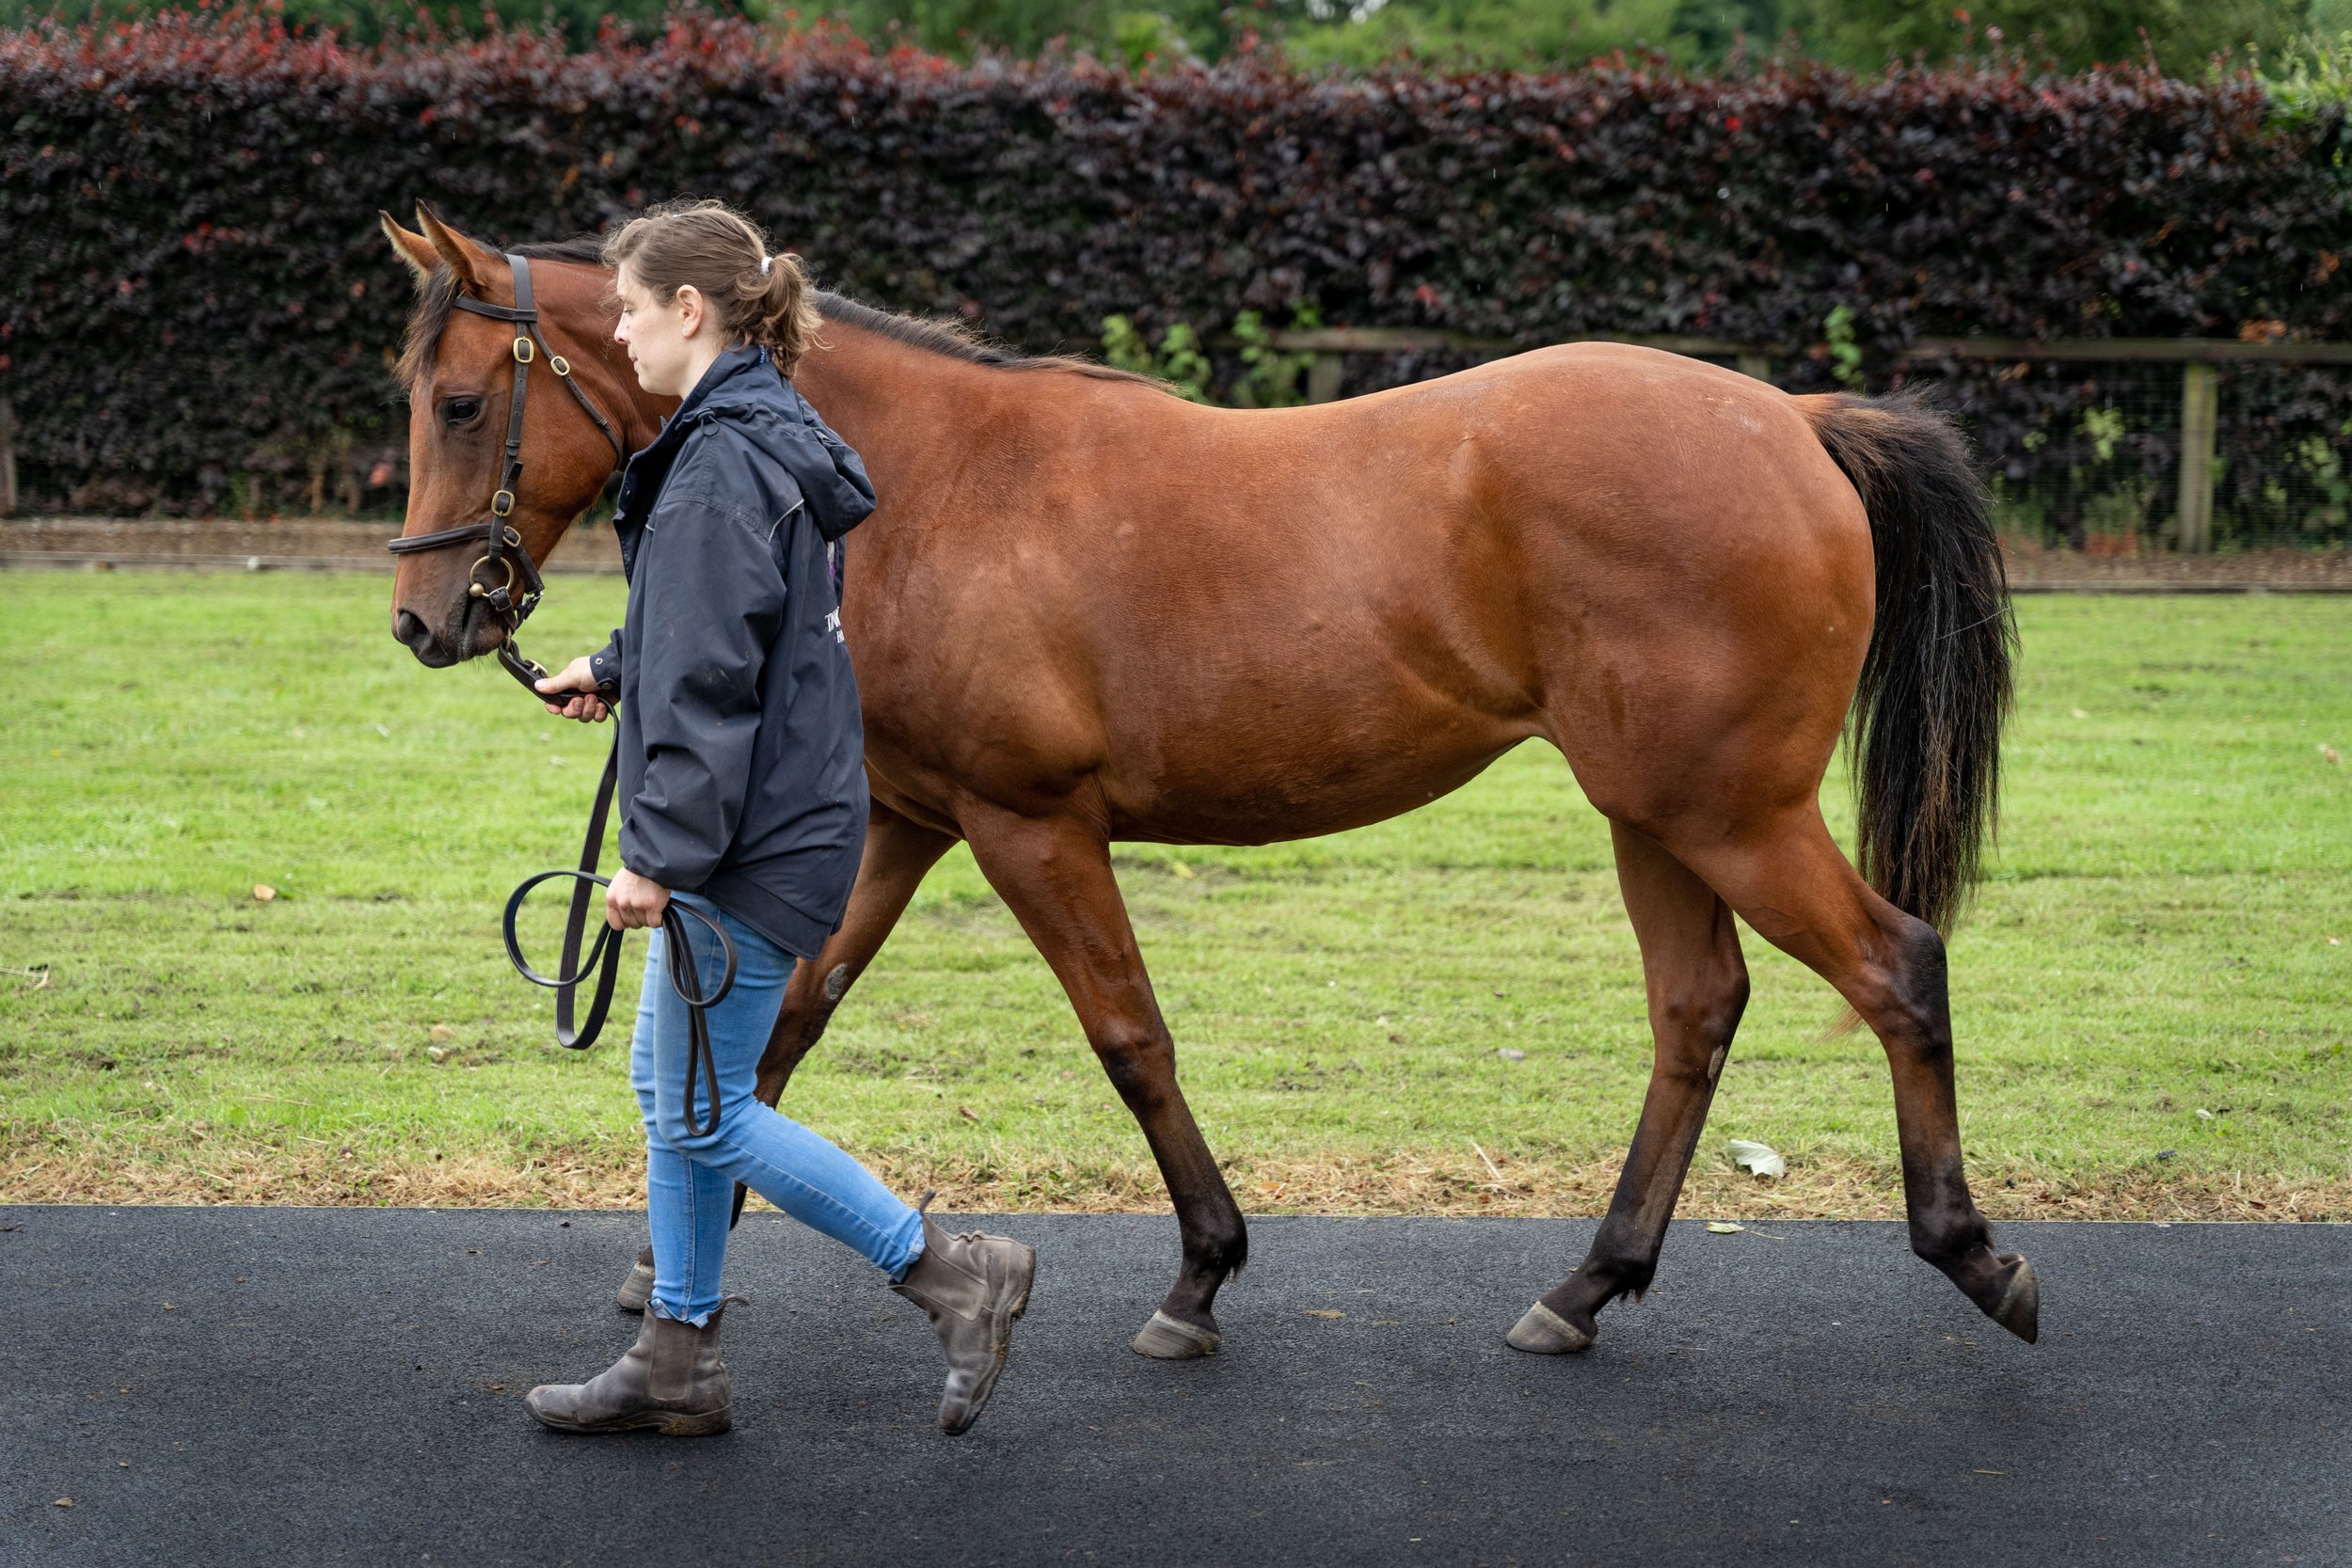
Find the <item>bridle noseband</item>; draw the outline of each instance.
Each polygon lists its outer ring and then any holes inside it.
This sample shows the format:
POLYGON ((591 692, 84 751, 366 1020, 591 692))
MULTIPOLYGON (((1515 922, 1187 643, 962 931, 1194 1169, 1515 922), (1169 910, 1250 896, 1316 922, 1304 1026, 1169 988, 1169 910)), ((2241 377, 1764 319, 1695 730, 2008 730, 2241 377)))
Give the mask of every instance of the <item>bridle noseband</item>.
POLYGON ((516 325, 511 350, 514 365, 502 478, 490 502, 490 520, 389 541, 388 549, 396 556, 480 542, 485 548, 467 572, 470 596, 483 599, 503 625, 506 636, 496 653, 504 669, 535 696, 546 698, 534 685, 549 673, 516 650, 513 634, 535 608, 544 592, 544 580, 516 530, 508 523, 523 471, 521 452, 529 366, 541 356, 613 447, 617 472, 628 457, 620 436, 573 378, 568 361, 551 350, 541 331, 533 299, 529 260, 516 253, 504 253, 512 270, 516 305, 510 308, 457 294, 451 302, 455 308, 516 325), (489 582, 480 575, 485 565, 492 569, 489 582))

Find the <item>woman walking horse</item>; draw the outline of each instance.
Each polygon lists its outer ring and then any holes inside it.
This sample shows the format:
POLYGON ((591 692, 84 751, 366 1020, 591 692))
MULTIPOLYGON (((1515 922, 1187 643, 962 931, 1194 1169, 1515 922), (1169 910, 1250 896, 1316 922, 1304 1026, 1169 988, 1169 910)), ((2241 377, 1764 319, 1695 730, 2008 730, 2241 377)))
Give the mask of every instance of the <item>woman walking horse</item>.
MULTIPOLYGON (((1171 1358, 1216 1349, 1215 1293, 1247 1258, 1245 1221, 1195 1123, 1108 858, 1113 840, 1244 845, 1333 832, 1402 814, 1459 786, 1527 737, 1551 741, 1611 825, 1622 891, 1644 959, 1656 1063, 1623 1175, 1586 1259, 1509 1331, 1521 1351, 1581 1352, 1609 1301, 1645 1290, 1749 990, 1733 914, 1827 979, 1880 1037, 1891 1067, 1912 1246, 2006 1329, 2035 1338, 2038 1291, 2023 1257, 1997 1253, 1962 1171, 1943 942, 1993 816, 2012 630, 1985 499, 1952 425, 1907 400, 1794 395, 1706 363, 1623 345, 1582 344, 1534 351, 1416 387, 1289 411, 1212 410, 1103 367, 985 348, 956 330, 819 295, 824 326, 795 384, 865 460, 881 505, 847 541, 845 626, 863 705, 872 816, 845 924, 790 979, 756 1085, 771 1105, 930 867, 961 837, 1068 991, 1089 1043, 1148 1138, 1180 1219, 1182 1269, 1134 1348, 1171 1358), (1857 734, 1859 874, 1819 814, 1818 790, 1851 707, 1857 734)), ((569 397, 530 400, 524 482, 508 522, 538 562, 665 413, 613 358, 612 285, 593 238, 493 252, 419 209, 421 233, 381 220, 422 292, 409 329, 411 535, 477 517, 500 477, 496 444, 450 426, 453 401, 503 428, 511 334, 451 300, 510 302, 527 267, 545 332, 615 442, 569 397)), ((512 626, 469 590, 469 550, 404 554, 395 583, 394 635, 435 668, 505 648, 512 626)))

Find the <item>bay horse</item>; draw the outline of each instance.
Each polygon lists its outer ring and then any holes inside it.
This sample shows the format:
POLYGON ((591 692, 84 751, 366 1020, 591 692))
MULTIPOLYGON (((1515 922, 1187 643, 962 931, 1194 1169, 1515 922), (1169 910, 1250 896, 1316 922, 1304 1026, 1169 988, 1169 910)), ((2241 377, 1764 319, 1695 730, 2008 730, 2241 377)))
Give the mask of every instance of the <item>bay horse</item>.
MULTIPOLYGON (((1134 1348, 1171 1359, 1216 1350, 1215 1294, 1247 1259, 1246 1222, 1193 1118, 1108 855, 1113 841, 1245 845, 1329 833, 1395 816, 1459 787, 1526 738, 1550 741, 1605 817, 1645 971, 1655 1065, 1623 1173, 1585 1260, 1509 1331, 1517 1348, 1562 1354, 1589 1347, 1609 1301, 1645 1291, 1750 989, 1733 915, 1827 980, 1882 1041, 1891 1070, 1911 1247, 2007 1330, 2035 1339, 2039 1291, 2026 1259, 1999 1252, 1963 1179, 1943 943, 1993 817, 2014 630, 1985 493, 1950 420, 1908 396, 1791 395, 1733 371, 1640 347, 1588 342, 1531 351, 1426 383, 1320 405, 1250 412, 1193 405, 1148 380, 1072 358, 1014 355, 957 329, 821 295, 824 327, 797 384, 867 465, 881 505, 847 540, 845 625, 862 699, 872 816, 845 924, 792 977, 756 1080, 772 1106, 935 863, 961 838, 1058 979, 1108 1077, 1147 1137, 1181 1225, 1181 1271, 1134 1348), (1859 801, 1857 871, 1820 817, 1818 789, 1850 718, 1859 801)), ((420 232, 380 222, 421 290, 399 372, 411 395, 409 536, 477 520, 500 476, 514 328, 451 302, 513 303, 511 263, 419 206, 420 232)), ((612 338, 612 285, 592 237, 525 246, 546 337, 628 451, 648 443, 675 401, 643 394, 612 338)), ((570 397, 526 399, 528 473, 508 522, 543 562, 608 480, 614 447, 570 397)), ((497 651, 507 632, 469 590, 469 550, 404 554, 394 581, 393 633, 434 668, 497 651)))

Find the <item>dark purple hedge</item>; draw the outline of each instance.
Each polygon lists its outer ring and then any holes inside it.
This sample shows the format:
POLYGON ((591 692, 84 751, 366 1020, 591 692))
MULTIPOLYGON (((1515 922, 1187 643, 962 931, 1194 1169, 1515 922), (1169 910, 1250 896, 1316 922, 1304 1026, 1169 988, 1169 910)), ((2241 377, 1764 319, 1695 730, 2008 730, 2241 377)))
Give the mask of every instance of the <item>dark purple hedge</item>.
MULTIPOLYGON (((1315 77, 1251 62, 1137 79, 1084 62, 970 66, 685 14, 661 36, 571 55, 528 34, 358 51, 290 34, 265 11, 0 36, 0 380, 14 404, 29 504, 189 511, 223 504, 239 472, 300 477, 336 440, 396 448, 405 413, 386 371, 411 293, 373 219, 422 198, 489 240, 546 239, 608 225, 645 201, 689 192, 735 201, 811 259, 826 284, 891 308, 961 314, 1028 346, 1093 348, 1105 314, 1216 328, 1248 307, 1278 322, 1307 302, 1330 325, 1444 326, 1534 343, 1597 331, 1700 333, 1805 350, 1842 304, 1870 368, 1919 335, 2231 336, 2262 322, 2308 338, 2345 337, 2352 290, 2340 261, 2352 183, 2341 107, 2286 119, 2251 80, 2200 87, 2130 70, 2047 81, 2017 74, 1903 72, 1881 81, 1808 69, 1707 82, 1627 65, 1560 75, 1315 77)), ((1979 374, 1959 383, 1991 459, 2030 483, 2065 460, 2025 385, 1979 374)), ((2346 413, 2340 379, 2322 387, 2316 420, 2346 413)), ((1820 359, 1794 360, 1793 378, 1829 384, 1820 359)), ((1364 386, 1397 373, 1375 360, 1351 372, 1364 386)))

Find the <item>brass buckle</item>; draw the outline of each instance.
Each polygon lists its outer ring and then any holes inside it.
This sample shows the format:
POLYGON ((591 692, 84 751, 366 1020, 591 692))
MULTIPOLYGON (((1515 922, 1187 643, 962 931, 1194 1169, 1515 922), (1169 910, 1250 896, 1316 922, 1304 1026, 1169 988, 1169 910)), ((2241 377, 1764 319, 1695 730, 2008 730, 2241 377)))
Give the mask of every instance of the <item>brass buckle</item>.
POLYGON ((491 506, 492 515, 501 521, 510 515, 516 502, 515 494, 510 490, 502 487, 495 493, 491 506))
POLYGON ((558 376, 568 376, 570 372, 568 363, 561 354, 550 354, 548 360, 550 368, 558 376))
MULTIPOLYGON (((522 654, 510 632, 502 646, 501 652, 512 657, 514 662, 529 673, 534 681, 550 678, 550 673, 536 661, 522 654)), ((545 699, 550 699, 552 694, 535 693, 545 699)), ((566 697, 584 693, 564 693, 566 697)), ((598 695, 593 692, 584 695, 598 695)))
POLYGON ((532 362, 536 353, 532 341, 528 336, 518 335, 513 341, 513 356, 516 362, 527 365, 532 362))

